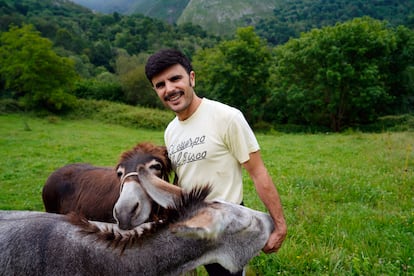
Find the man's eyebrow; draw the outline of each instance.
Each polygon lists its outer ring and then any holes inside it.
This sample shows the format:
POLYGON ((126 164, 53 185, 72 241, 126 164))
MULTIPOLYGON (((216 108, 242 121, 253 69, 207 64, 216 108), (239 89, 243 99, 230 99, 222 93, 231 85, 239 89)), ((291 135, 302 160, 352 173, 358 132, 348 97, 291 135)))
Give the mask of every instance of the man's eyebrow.
MULTIPOLYGON (((168 78, 168 80, 173 82, 181 79, 184 77, 182 74, 178 74, 174 75, 168 78)), ((156 87, 157 88, 165 85, 165 81, 160 81, 156 83, 155 82, 154 87, 156 87)))

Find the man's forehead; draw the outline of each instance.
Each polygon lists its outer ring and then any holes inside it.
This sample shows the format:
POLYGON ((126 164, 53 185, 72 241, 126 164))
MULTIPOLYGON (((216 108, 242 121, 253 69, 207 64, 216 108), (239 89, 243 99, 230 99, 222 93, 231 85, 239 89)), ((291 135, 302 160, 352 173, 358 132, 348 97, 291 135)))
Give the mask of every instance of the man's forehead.
POLYGON ((176 64, 169 67, 162 71, 158 74, 153 77, 153 83, 157 83, 158 82, 167 80, 176 76, 179 76, 187 74, 184 68, 184 67, 179 64, 176 64))

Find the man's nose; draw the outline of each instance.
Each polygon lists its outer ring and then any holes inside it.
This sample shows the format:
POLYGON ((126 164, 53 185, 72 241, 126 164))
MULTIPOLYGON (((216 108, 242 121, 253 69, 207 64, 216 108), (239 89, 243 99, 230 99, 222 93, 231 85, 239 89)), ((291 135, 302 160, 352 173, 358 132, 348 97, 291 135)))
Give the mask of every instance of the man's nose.
POLYGON ((173 83, 168 81, 167 81, 165 85, 166 91, 168 93, 172 91, 174 91, 175 87, 173 83))

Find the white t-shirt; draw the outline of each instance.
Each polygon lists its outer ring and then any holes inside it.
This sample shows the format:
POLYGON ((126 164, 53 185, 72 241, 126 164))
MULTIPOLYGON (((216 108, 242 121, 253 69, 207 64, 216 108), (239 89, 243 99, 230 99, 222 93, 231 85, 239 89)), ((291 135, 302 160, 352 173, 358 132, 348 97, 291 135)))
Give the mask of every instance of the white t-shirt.
POLYGON ((178 185, 187 190, 197 185, 210 184, 214 187, 209 199, 219 199, 240 204, 243 198, 242 169, 241 164, 249 160, 249 153, 259 151, 259 146, 255 135, 240 111, 224 104, 204 98, 195 113, 184 121, 180 121, 177 117, 170 122, 165 131, 164 138, 173 167, 178 177, 178 185))

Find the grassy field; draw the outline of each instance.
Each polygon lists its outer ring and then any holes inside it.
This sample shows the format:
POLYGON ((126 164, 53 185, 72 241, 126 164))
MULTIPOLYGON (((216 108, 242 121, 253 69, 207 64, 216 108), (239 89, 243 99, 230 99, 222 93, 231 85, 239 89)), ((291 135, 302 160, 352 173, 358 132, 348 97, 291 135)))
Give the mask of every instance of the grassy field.
MULTIPOLYGON (((344 134, 287 134, 277 133, 265 135, 258 134, 263 157, 281 196, 289 229, 287 239, 278 254, 260 255, 250 262, 250 274, 265 275, 414 275, 414 132, 370 134, 351 132, 344 134)), ((70 121, 52 117, 42 119, 17 115, 0 115, 0 151, 2 155, 0 162, 0 209, 43 210, 41 191, 46 178, 55 169, 68 163, 83 162, 108 166, 116 164, 121 153, 142 141, 151 141, 163 145, 163 132, 143 129, 136 129, 84 120, 70 121)), ((264 210, 247 175, 245 175, 245 205, 255 209, 264 210)))

